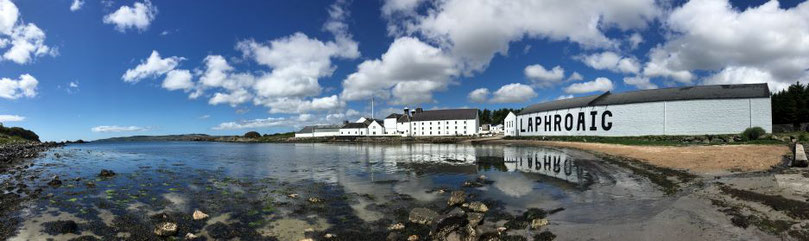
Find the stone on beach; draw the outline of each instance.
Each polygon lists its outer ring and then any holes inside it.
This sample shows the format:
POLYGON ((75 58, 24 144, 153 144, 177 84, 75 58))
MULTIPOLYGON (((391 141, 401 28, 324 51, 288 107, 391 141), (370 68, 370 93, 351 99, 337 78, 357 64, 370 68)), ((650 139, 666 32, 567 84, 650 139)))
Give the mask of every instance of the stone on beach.
POLYGON ((159 236, 171 236, 177 233, 177 224, 169 222, 165 222, 160 224, 155 228, 154 233, 159 236))
POLYGON ((388 227, 388 230, 401 230, 405 228, 405 225, 401 223, 398 223, 394 224, 388 227))
POLYGON ((48 182, 48 185, 56 187, 62 185, 62 181, 59 178, 59 176, 54 176, 50 182, 48 182))
POLYGON ((488 207, 484 204, 481 202, 477 201, 466 204, 465 204, 462 206, 468 208, 471 210, 475 212, 478 212, 483 213, 488 211, 488 207))
POLYGON ((408 220, 411 222, 419 224, 427 224, 427 225, 431 224, 434 219, 440 215, 436 212, 432 210, 424 208, 415 208, 410 212, 408 220))
POLYGON ((464 203, 465 201, 465 192, 463 191, 453 191, 451 194, 447 204, 450 206, 458 205, 464 203))
POLYGON ((415 235, 410 235, 407 240, 410 241, 415 241, 419 240, 419 236, 415 235))
POLYGON ((543 218, 539 219, 534 219, 531 221, 530 228, 533 229, 537 229, 541 227, 545 226, 549 224, 549 222, 547 219, 543 218))
POLYGON ((197 210, 195 210, 192 215, 194 220, 200 220, 205 219, 209 217, 209 215, 201 211, 197 210))
POLYGON ((116 175, 116 173, 115 172, 111 170, 103 169, 99 174, 100 177, 111 177, 116 175))

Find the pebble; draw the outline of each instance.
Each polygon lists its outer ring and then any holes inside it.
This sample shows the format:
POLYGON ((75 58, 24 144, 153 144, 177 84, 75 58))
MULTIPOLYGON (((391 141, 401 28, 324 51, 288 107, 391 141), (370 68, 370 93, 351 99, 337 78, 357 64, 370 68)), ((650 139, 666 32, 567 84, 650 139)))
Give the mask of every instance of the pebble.
POLYGON ((192 215, 194 220, 200 220, 205 219, 209 217, 209 215, 201 211, 197 210, 195 210, 192 215))
POLYGON ((398 223, 394 224, 388 227, 388 230, 401 230, 405 228, 405 225, 401 223, 398 223))
POLYGON ((419 237, 416 235, 410 235, 407 240, 410 241, 415 241, 419 240, 419 237))

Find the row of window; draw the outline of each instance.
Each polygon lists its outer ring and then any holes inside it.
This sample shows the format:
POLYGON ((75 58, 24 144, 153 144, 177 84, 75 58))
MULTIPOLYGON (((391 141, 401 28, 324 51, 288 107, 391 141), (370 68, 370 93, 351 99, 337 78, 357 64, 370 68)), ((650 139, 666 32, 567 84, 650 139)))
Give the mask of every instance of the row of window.
MULTIPOLYGON (((419 125, 417 124, 422 123, 423 126, 425 123, 428 125, 432 125, 434 122, 437 126, 438 125, 442 123, 439 121, 428 121, 426 122, 413 122, 415 125, 419 125)), ((463 124, 467 124, 467 121, 465 120, 464 119, 463 124)), ((450 121, 446 121, 446 124, 449 125, 450 123, 450 121)), ((454 124, 458 124, 458 121, 454 121, 454 124)))

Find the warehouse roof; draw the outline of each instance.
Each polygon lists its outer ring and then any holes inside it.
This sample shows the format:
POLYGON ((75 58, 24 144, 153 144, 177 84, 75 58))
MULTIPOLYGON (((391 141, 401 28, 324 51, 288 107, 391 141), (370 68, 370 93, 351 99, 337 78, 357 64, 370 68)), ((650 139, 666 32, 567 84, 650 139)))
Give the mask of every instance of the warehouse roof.
POLYGON ((413 121, 425 121, 448 120, 455 120, 474 119, 477 117, 478 111, 477 109, 444 109, 442 110, 435 110, 425 111, 414 113, 411 119, 413 121))
POLYGON ((635 91, 613 94, 609 91, 599 95, 580 97, 547 102, 531 105, 520 112, 521 114, 573 108, 591 106, 601 106, 666 101, 698 100, 713 99, 763 98, 768 98, 770 94, 767 83, 762 84, 715 85, 679 87, 635 91))
POLYGON ((384 119, 393 118, 394 118, 398 119, 403 116, 404 116, 403 114, 393 113, 391 114, 384 119))
POLYGON ((358 122, 360 123, 348 123, 342 126, 341 128, 367 128, 368 126, 369 125, 363 122, 358 122))
POLYGON ((312 133, 316 131, 325 130, 332 130, 332 131, 336 130, 340 128, 340 126, 336 125, 323 125, 319 126, 306 126, 296 133, 312 133))

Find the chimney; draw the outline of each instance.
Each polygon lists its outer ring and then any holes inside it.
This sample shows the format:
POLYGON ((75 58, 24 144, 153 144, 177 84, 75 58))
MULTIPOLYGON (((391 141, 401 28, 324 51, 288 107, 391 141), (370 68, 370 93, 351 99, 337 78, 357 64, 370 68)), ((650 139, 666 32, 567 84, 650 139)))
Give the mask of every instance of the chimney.
POLYGON ((346 120, 345 119, 343 123, 344 125, 349 123, 350 122, 346 120))
POLYGON ((409 108, 408 107, 404 107, 404 115, 407 116, 409 115, 409 108))
POLYGON ((422 113, 423 111, 423 109, 421 108, 416 108, 416 113, 422 113))
POLYGON ((411 110, 410 115, 411 113, 411 117, 415 115, 416 111, 415 110, 411 110))

